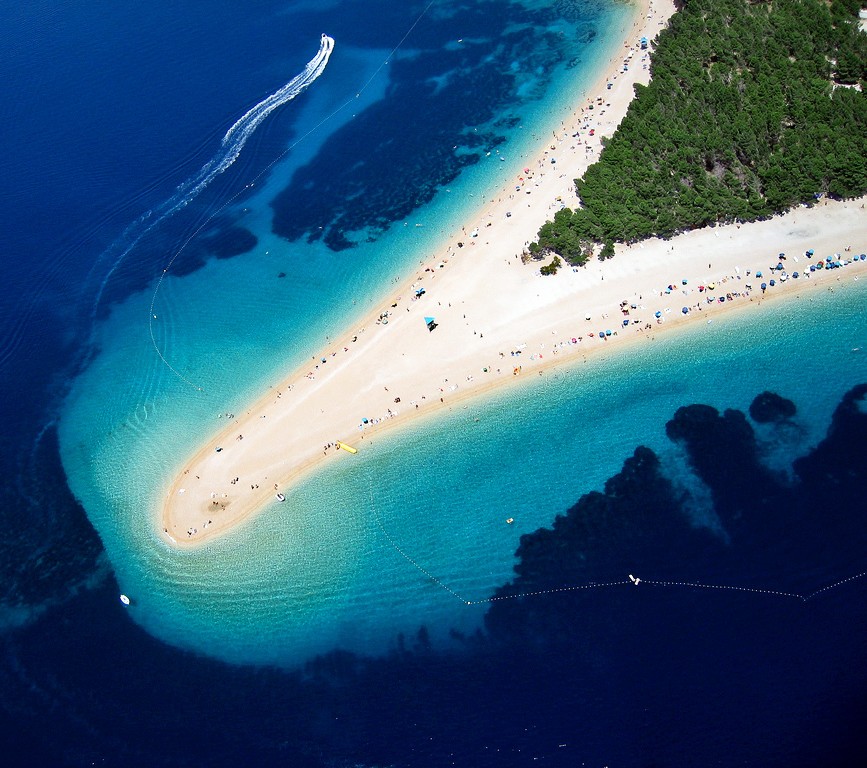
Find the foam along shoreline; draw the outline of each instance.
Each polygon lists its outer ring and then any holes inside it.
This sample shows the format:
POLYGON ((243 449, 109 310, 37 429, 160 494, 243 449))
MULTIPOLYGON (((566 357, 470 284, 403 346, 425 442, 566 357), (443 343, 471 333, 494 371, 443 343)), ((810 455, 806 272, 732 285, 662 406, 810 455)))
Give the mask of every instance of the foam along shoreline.
POLYGON ((174 546, 198 546, 228 531, 291 492, 291 485, 324 462, 357 460, 339 444, 362 450, 373 434, 528 376, 628 343, 649 343, 658 333, 713 319, 735 307, 755 307, 774 296, 795 296, 867 274, 867 261, 851 260, 867 248, 864 201, 826 202, 766 221, 694 231, 669 241, 651 240, 629 248, 618 247, 615 259, 542 277, 534 264, 523 265, 519 256, 546 219, 562 204, 576 205, 573 179, 598 157, 602 136, 611 134, 626 112, 636 82, 648 82, 647 53, 638 47, 641 36, 652 39, 674 11, 671 0, 643 1, 622 52, 536 157, 515 169, 515 180, 438 252, 432 255, 382 303, 378 310, 282 382, 276 383, 243 414, 215 414, 222 426, 182 467, 166 488, 158 518, 161 534, 174 546), (809 271, 829 256, 847 267, 809 271))

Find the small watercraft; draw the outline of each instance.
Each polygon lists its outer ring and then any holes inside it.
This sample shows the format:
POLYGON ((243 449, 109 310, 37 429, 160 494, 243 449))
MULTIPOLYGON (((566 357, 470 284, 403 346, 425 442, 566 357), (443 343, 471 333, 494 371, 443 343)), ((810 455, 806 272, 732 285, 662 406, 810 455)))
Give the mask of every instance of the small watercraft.
POLYGON ((284 502, 286 497, 285 496, 285 495, 281 493, 277 493, 276 495, 276 499, 280 502, 284 502))

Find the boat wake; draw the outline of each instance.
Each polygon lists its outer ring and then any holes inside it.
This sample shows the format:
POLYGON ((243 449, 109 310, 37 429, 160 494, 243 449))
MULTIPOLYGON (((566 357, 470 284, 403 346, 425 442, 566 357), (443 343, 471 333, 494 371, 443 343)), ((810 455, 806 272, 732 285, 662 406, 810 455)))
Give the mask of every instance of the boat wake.
POLYGON ((169 207, 162 215, 167 216, 171 215, 194 198, 218 175, 222 173, 236 161, 248 139, 265 118, 276 109, 299 95, 311 85, 324 71, 333 49, 334 39, 322 34, 320 48, 315 57, 307 64, 302 72, 279 89, 253 107, 229 128, 222 140, 220 150, 196 175, 182 184, 168 203, 169 207))
MULTIPOLYGON (((334 40, 323 33, 317 54, 307 63, 302 71, 283 86, 251 108, 228 129, 215 156, 195 174, 178 186, 174 194, 161 204, 143 214, 127 228, 114 244, 108 248, 104 255, 116 254, 112 264, 101 281, 94 300, 91 317, 95 319, 106 286, 114 273, 129 253, 137 246, 140 241, 160 224, 193 201, 212 181, 235 163, 249 138, 260 124, 275 110, 304 92, 325 70, 334 47, 334 40)), ((103 258, 99 258, 91 271, 101 262, 103 258)))

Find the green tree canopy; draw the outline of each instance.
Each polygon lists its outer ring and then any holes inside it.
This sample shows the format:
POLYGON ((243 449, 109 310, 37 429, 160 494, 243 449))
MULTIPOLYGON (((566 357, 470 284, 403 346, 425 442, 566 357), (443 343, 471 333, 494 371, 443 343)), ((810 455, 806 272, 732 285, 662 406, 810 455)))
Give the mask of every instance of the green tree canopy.
POLYGON ((819 0, 686 0, 653 44, 650 86, 636 86, 636 96, 618 130, 606 143, 599 160, 575 184, 582 206, 576 210, 562 210, 540 229, 533 253, 554 251, 572 263, 584 263, 597 244, 606 243, 604 254, 610 256, 615 242, 634 242, 654 236, 669 237, 683 231, 712 224, 761 219, 824 195, 842 199, 867 193, 867 95, 851 85, 867 80, 867 39, 852 21, 856 3, 838 0, 829 5, 819 0))

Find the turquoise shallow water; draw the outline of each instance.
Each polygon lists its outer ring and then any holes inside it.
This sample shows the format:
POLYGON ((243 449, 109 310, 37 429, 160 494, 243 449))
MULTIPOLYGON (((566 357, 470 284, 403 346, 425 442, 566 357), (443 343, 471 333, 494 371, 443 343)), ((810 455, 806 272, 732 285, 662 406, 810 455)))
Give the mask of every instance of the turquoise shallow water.
MULTIPOLYGON (((383 49, 341 51, 339 38, 327 69, 295 106, 293 136, 305 136, 242 201, 227 206, 217 178, 208 206, 222 216, 229 214, 259 239, 252 254, 210 262, 184 278, 171 275, 116 304, 93 331, 94 355, 72 386, 60 420, 61 451, 70 484, 100 534, 123 589, 135 597, 132 616, 151 632, 170 643, 234 661, 291 664, 336 645, 374 652, 387 646, 399 630, 453 616, 457 600, 442 590, 431 593, 424 578, 382 546, 381 529, 371 526, 371 502, 391 527, 396 510, 431 505, 446 490, 394 483, 388 472, 403 461, 414 461, 395 440, 383 465, 374 452, 357 465, 360 473, 315 478, 293 494, 291 502, 270 511, 232 536, 200 552, 174 552, 155 539, 153 513, 174 470, 210 429, 218 429, 217 414, 240 410, 253 397, 312 353, 327 339, 378 304, 393 279, 428 253, 484 202, 485 191, 500 188, 516 164, 498 161, 528 153, 558 120, 612 49, 632 13, 621 5, 597 14, 595 42, 578 44, 579 66, 561 65, 554 71, 518 59, 505 63, 517 91, 502 117, 512 117, 506 142, 466 169, 429 203, 411 213, 411 226, 397 226, 345 254, 336 254, 320 242, 285 242, 271 233, 270 201, 317 153, 336 151, 329 141, 365 110, 373 108, 396 86, 383 49), (338 108, 355 92, 360 94, 349 112, 338 108)), ((450 521, 431 508, 428 545, 449 563, 450 521)), ((503 568, 485 565, 485 574, 465 573, 463 588, 481 596, 503 568)), ((498 558, 514 549, 517 530, 496 526, 498 558)), ((468 490, 441 501, 454 511, 478 504, 468 490)), ((110 276, 117 282, 138 268, 134 249, 110 276)), ((244 154, 226 176, 225 185, 246 183, 244 154)), ((556 21, 539 32, 561 39, 572 23, 556 21)), ((201 224, 202 212, 194 209, 178 244, 201 224)), ((477 615, 458 612, 457 624, 472 624, 477 615)), ((412 62, 417 54, 409 46, 400 54, 412 62)), ((494 545, 485 541, 477 557, 494 545)))
MULTIPOLYGON (((195 552, 174 552, 156 543, 149 515, 155 491, 138 473, 126 476, 126 466, 167 467, 142 409, 142 437, 121 439, 124 453, 108 445, 96 463, 108 476, 127 478, 110 496, 103 479, 99 485, 115 513, 114 523, 99 520, 102 536, 125 549, 115 564, 121 586, 135 596, 134 616, 152 632, 176 644, 240 662, 288 663, 335 646, 373 653, 393 645, 397 631, 411 633, 424 623, 436 640, 446 641, 448 629, 472 630, 482 616, 483 606, 465 606, 462 601, 482 600, 509 577, 520 534, 549 523, 584 492, 600 487, 640 442, 658 450, 675 476, 683 471, 676 452, 664 437, 664 422, 681 403, 692 402, 746 409, 757 392, 772 388, 800 404, 798 423, 805 429, 778 449, 783 460, 818 442, 841 395, 853 381, 867 379, 867 355, 850 351, 867 342, 867 322, 860 310, 864 297, 862 284, 853 282, 831 294, 817 294, 811 302, 768 305, 759 312, 747 312, 547 375, 440 417, 424 419, 396 433, 378 438, 352 461, 304 481, 285 504, 274 506, 228 538, 195 552)), ((697 522, 703 521, 697 498, 697 522)))
POLYGON ((580 91, 615 19, 610 0, 256 0, 254 3, 2 3, 0 750, 9 765, 783 766, 862 764, 865 669, 864 400, 848 398, 835 422, 835 438, 800 464, 797 488, 782 490, 760 464, 786 475, 786 462, 818 438, 840 393, 865 377, 861 286, 852 284, 832 301, 764 308, 502 391, 381 438, 366 435, 364 452, 308 480, 232 537, 193 554, 168 550, 153 535, 152 511, 183 455, 335 329, 351 325, 398 272, 455 227, 507 166, 580 91), (258 124, 234 164, 193 200, 177 192, 217 151, 230 125, 280 87, 313 57, 324 30, 338 41, 327 68, 304 93, 258 124), (690 449, 675 449, 663 437, 672 409, 699 400, 744 409, 758 389, 771 387, 796 400, 795 424, 751 426, 691 409, 690 449), (546 596, 467 606, 464 601, 507 594, 514 549, 523 533, 548 525, 585 491, 612 479, 613 494, 583 496, 567 519, 523 541, 519 590, 546 596), (182 241, 205 224, 172 266, 152 323, 161 348, 202 393, 160 364, 147 332, 154 281, 182 241), (687 506, 658 478, 650 456, 612 476, 639 441, 661 452, 664 470, 694 496, 687 506), (398 55, 370 79, 424 7, 429 10, 398 55), (119 258, 168 205, 187 204, 119 258), (604 580, 619 587, 550 593, 558 584, 604 580), (304 231, 290 241, 269 234, 278 217, 304 231), (454 643, 448 629, 471 630, 484 615, 486 633, 454 643), (712 525, 719 514, 723 538, 709 537, 682 516, 712 525), (344 228, 366 243, 330 249, 344 228), (338 106, 352 101, 300 144, 294 143, 338 106), (337 645, 377 655, 325 654, 337 645), (651 586, 650 579, 683 579, 691 584, 651 586), (701 467, 701 481, 684 468, 687 457, 701 467), (134 597, 130 608, 117 600, 121 588, 134 597))
MULTIPOLYGON (((381 301, 386 285, 455 228, 511 170, 494 155, 465 171, 432 201, 412 214, 410 223, 337 256, 321 242, 285 242, 270 233, 270 199, 324 146, 344 115, 275 167, 258 193, 230 211, 260 240, 251 255, 209 262, 193 274, 165 279, 155 300, 157 346, 181 377, 160 361, 147 331, 154 283, 116 306, 94 329, 94 357, 72 386, 60 419, 61 450, 70 483, 101 537, 122 589, 135 599, 130 615, 150 632, 169 643, 234 662, 290 665, 335 647, 377 653, 394 644, 396 635, 426 625, 437 642, 447 642, 448 629, 472 630, 484 609, 464 602, 482 600, 509 576, 520 534, 549 523, 584 491, 600 486, 639 442, 661 449, 677 472, 677 454, 664 442, 664 420, 686 401, 744 408, 759 390, 773 388, 803 405, 804 444, 816 441, 840 395, 855 378, 867 376, 865 358, 848 350, 865 344, 859 285, 803 305, 770 307, 757 317, 739 316, 552 374, 375 441, 352 462, 310 478, 282 505, 276 505, 229 537, 195 552, 175 552, 156 539, 153 512, 177 466, 219 421, 216 414, 238 410, 277 377, 314 353, 325 340, 381 301)), ((587 52, 580 68, 564 69, 548 83, 544 98, 526 103, 501 152, 513 156, 524 152, 553 125, 609 50, 598 44, 587 52)), ((342 90, 329 95, 327 77, 298 110, 296 135, 317 125, 330 108, 375 73, 383 52, 351 52, 341 71, 342 90)), ((387 67, 365 93, 359 109, 375 105, 393 86, 387 67)), ((608 40, 629 16, 622 7, 608 19, 599 39, 608 40)), ((535 90, 531 69, 520 84, 521 94, 535 90)))

